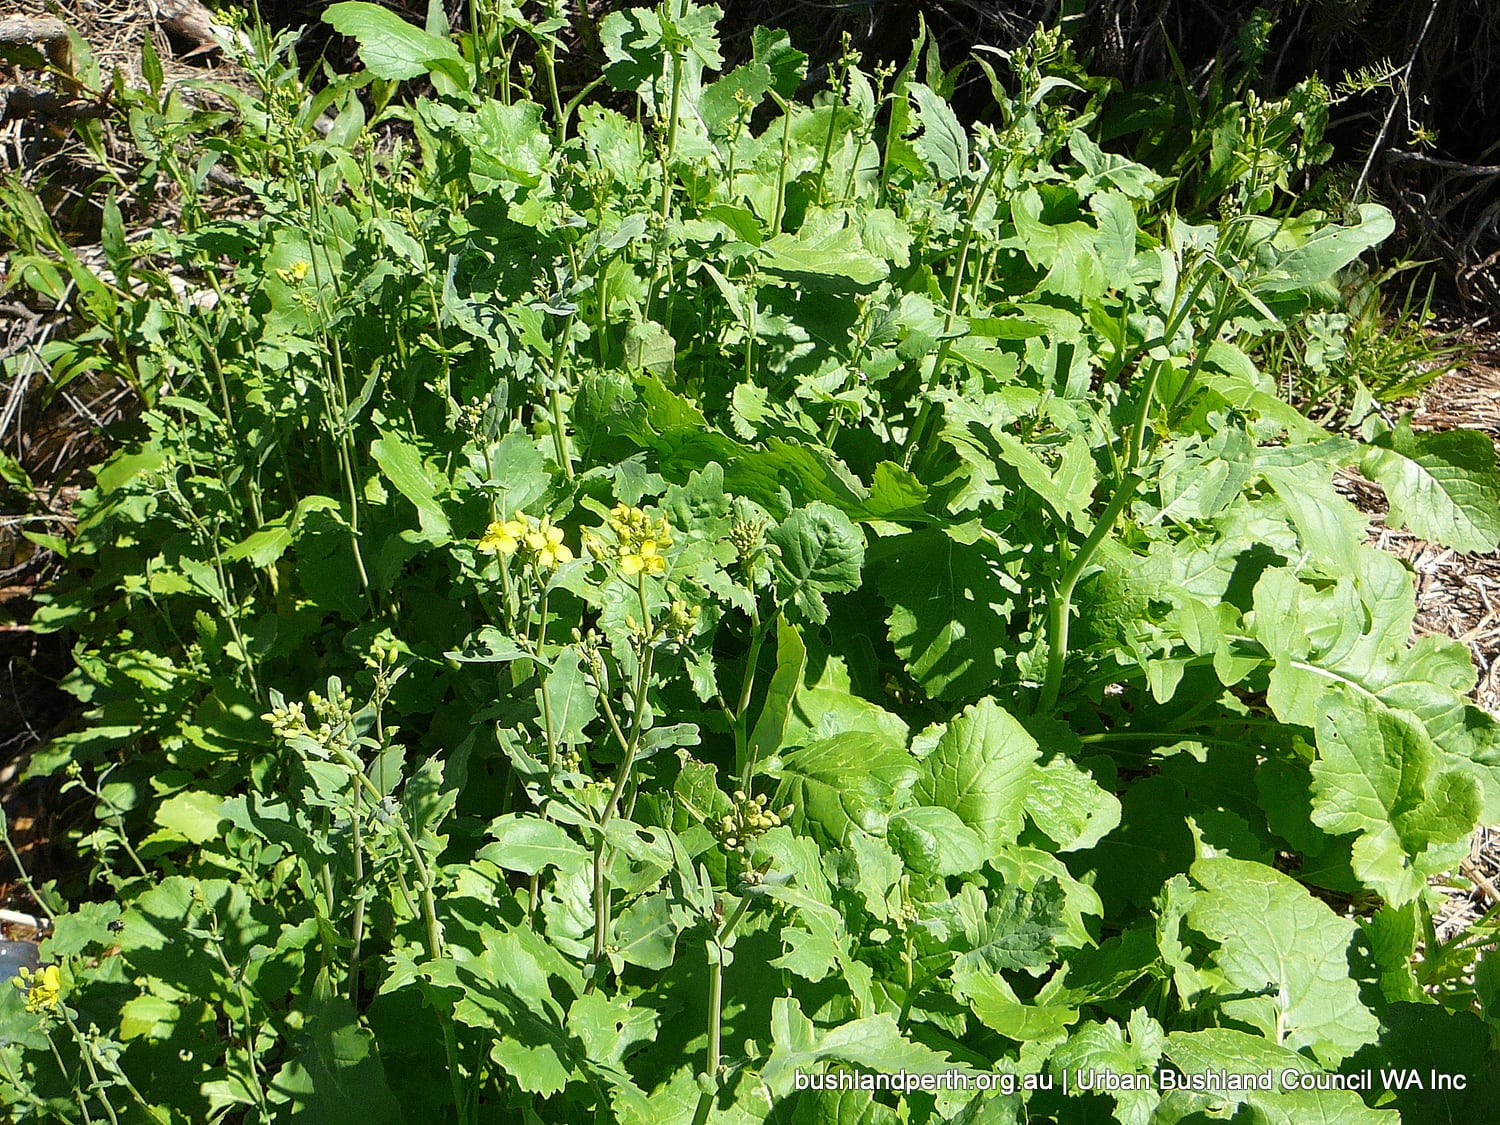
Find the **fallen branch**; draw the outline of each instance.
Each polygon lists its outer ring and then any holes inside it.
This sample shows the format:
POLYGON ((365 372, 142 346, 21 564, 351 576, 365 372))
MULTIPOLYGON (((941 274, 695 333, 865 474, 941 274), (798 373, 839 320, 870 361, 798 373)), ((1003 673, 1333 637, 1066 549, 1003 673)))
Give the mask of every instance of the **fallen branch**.
POLYGON ((53 17, 8 16, 0 19, 0 48, 9 45, 33 46, 40 45, 48 62, 57 69, 71 75, 73 71, 68 27, 53 17))
POLYGON ((81 100, 57 92, 29 86, 16 86, 5 101, 4 117, 42 116, 71 120, 107 117, 111 109, 107 102, 92 100, 81 100))
POLYGON ((1500 176, 1500 165, 1472 165, 1457 161, 1434 157, 1423 154, 1398 150, 1391 150, 1386 154, 1390 159, 1421 163, 1445 169, 1467 176, 1500 176))

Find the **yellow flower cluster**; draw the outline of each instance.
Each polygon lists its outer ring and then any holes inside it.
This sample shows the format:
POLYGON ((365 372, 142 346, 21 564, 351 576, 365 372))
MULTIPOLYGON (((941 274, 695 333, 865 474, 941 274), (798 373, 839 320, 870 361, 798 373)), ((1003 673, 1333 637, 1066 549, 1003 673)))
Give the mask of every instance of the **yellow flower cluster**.
POLYGON ((574 558, 573 552, 564 542, 564 531, 552 524, 549 517, 543 516, 539 521, 517 510, 511 519, 491 523, 477 544, 477 549, 482 552, 510 556, 524 550, 540 569, 551 569, 574 558))
POLYGON ((29 1013, 36 1014, 53 1011, 59 1006, 61 992, 60 969, 55 965, 48 965, 35 972, 24 967, 19 970, 15 985, 26 992, 26 1008, 29 1013))
POLYGON ((288 268, 279 268, 275 271, 278 277, 284 284, 291 285, 299 284, 306 279, 311 269, 311 263, 305 260, 297 260, 288 268))
POLYGON ((608 550, 614 552, 621 574, 630 577, 642 574, 663 574, 668 564, 663 553, 672 547, 670 526, 664 518, 653 518, 640 508, 619 504, 612 509, 608 518, 608 526, 615 536, 615 542, 611 548, 605 549, 597 539, 591 541, 591 551, 601 556, 608 550))

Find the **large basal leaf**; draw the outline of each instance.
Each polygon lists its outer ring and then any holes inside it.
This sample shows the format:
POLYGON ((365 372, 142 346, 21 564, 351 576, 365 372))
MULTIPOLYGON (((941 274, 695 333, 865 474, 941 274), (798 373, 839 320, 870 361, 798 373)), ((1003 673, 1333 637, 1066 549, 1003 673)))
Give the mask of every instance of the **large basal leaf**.
POLYGON ((430 541, 441 543, 449 538, 451 530, 447 517, 436 498, 439 491, 446 491, 448 483, 426 465, 419 450, 403 436, 394 432, 386 432, 371 443, 370 451, 386 479, 416 507, 423 531, 430 541))
POLYGON ((1421 1125, 1466 1125, 1493 1117, 1495 1105, 1500 1104, 1500 1073, 1491 1044, 1493 1031, 1471 1011, 1453 1011, 1434 1003, 1397 1002, 1383 1014, 1381 1039, 1357 1055, 1348 1065, 1401 1076, 1399 1083, 1392 1078, 1390 1085, 1403 1122, 1417 1122, 1421 1125))
MULTIPOLYGON (((1230 1074, 1258 1076, 1271 1073, 1275 1089, 1270 1091, 1214 1089, 1204 1094, 1169 1094, 1172 1101, 1205 1110, 1248 1105, 1256 1112, 1249 1120, 1275 1125, 1402 1125, 1403 1120, 1395 1111, 1371 1109, 1364 1104, 1359 1093, 1351 1090, 1285 1089, 1285 1085, 1298 1083, 1304 1075, 1314 1079, 1322 1073, 1315 1063, 1295 1051, 1235 1029, 1213 1028, 1195 1032, 1174 1032, 1167 1036, 1165 1054, 1179 1074, 1205 1076, 1230 1074)), ((1204 1120, 1202 1116, 1184 1120, 1204 1120)))
POLYGON ((548 867, 555 866, 564 870, 574 870, 588 862, 591 854, 558 824, 527 814, 506 814, 492 822, 488 831, 494 841, 480 850, 477 856, 508 870, 534 875, 548 867))
POLYGON ((967 972, 983 969, 993 972, 1015 969, 1034 970, 1046 965, 1054 956, 1056 939, 1063 933, 1064 889, 1055 879, 1042 879, 1029 891, 1011 883, 1000 894, 999 901, 988 908, 978 925, 966 926, 964 937, 969 948, 959 956, 956 968, 967 972))
POLYGON ((759 249, 762 270, 766 273, 814 290, 844 291, 871 288, 889 274, 889 263, 866 250, 857 228, 840 215, 829 212, 813 212, 797 234, 780 233, 765 241, 759 249))
POLYGON ((891 815, 887 825, 887 840, 913 872, 940 876, 959 875, 980 869, 987 857, 987 850, 977 832, 970 828, 950 809, 928 806, 916 806, 891 815))
POLYGON ((1426 877, 1445 869, 1461 857, 1441 845, 1465 841, 1477 822, 1482 803, 1479 783, 1471 774, 1455 769, 1440 772, 1441 754, 1418 722, 1346 685, 1334 685, 1324 693, 1316 724, 1319 759, 1312 764, 1313 802, 1312 821, 1333 834, 1359 833, 1353 849, 1353 869, 1360 879, 1396 906, 1412 900, 1423 892, 1426 877))
POLYGON ((870 562, 878 592, 891 610, 887 618, 891 643, 914 679, 934 698, 954 700, 982 695, 1000 678, 1005 650, 1004 630, 1019 587, 1005 571, 998 548, 986 538, 969 545, 959 543, 943 530, 929 529, 878 541, 870 547, 870 562))
POLYGON ((1054 757, 1043 766, 1034 766, 1024 802, 1025 812, 1038 829, 1055 843, 1059 852, 1089 849, 1121 823, 1121 807, 1119 799, 1099 786, 1092 777, 1067 758, 1060 755, 1054 757))
POLYGON ((948 724, 931 755, 922 762, 922 771, 913 791, 922 804, 952 809, 968 825, 976 830, 990 848, 997 849, 1016 840, 1021 830, 1023 811, 1039 750, 1031 735, 992 699, 986 698, 964 710, 948 724))
POLYGON ((295 1115, 333 1125, 380 1125, 401 1120, 401 1109, 390 1089, 374 1035, 361 1024, 345 999, 316 1000, 312 1018, 306 1022, 301 1052, 287 1063, 270 1083, 268 1101, 289 1106, 295 1115))
POLYGON ((1323 1062, 1334 1065, 1377 1037, 1378 1021, 1361 1002, 1357 983, 1349 977, 1350 945, 1357 933, 1354 923, 1339 916, 1289 877, 1263 864, 1227 858, 1200 859, 1189 872, 1201 889, 1194 897, 1186 918, 1191 927, 1219 944, 1211 956, 1224 980, 1220 1008, 1226 1016, 1259 1029, 1270 1041, 1293 1050, 1308 1048, 1323 1062))
POLYGON ((1367 448, 1361 463, 1363 473, 1383 486, 1389 503, 1388 526, 1406 526, 1413 534, 1459 551, 1492 553, 1500 543, 1500 480, 1493 443, 1487 433, 1465 430, 1414 432, 1408 418, 1367 448))
POLYGON ((854 827, 880 836, 885 814, 894 805, 893 794, 909 786, 918 776, 918 765, 907 751, 867 732, 847 732, 792 751, 765 771, 780 780, 775 804, 791 803, 799 820, 816 827, 827 839, 842 843, 854 827))

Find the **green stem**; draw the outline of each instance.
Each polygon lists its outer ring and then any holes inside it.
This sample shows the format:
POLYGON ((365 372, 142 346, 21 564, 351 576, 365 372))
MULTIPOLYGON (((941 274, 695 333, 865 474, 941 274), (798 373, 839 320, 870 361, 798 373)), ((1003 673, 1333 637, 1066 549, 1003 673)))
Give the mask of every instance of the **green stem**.
MULTIPOLYGON (((597 826, 598 835, 593 854, 593 894, 595 913, 595 928, 592 955, 593 971, 586 986, 586 993, 596 988, 602 971, 609 930, 611 906, 605 883, 605 860, 607 829, 616 814, 639 750, 644 727, 644 694, 652 673, 655 650, 648 645, 639 660, 633 703, 635 711, 631 731, 612 791, 597 826)), ((644 575, 638 581, 638 587, 644 604, 644 575)), ((649 621, 642 626, 649 631, 649 621)))
POLYGON ((1131 472, 1123 480, 1064 574, 1056 594, 1050 603, 1047 635, 1049 647, 1047 665, 1036 714, 1050 715, 1058 700, 1067 652, 1072 597, 1077 583, 1095 553, 1113 528, 1115 522, 1142 482, 1139 476, 1131 472))
POLYGON ((736 908, 714 935, 712 958, 709 965, 710 983, 708 1002, 709 1033, 705 1071, 709 1087, 701 1091, 693 1119, 693 1125, 704 1125, 711 1111, 713 1102, 718 1090, 722 1043, 722 1003, 725 944, 746 912, 751 901, 748 895, 741 898, 736 908))
MULTIPOLYGON (((944 337, 934 358, 932 369, 926 381, 926 389, 938 386, 952 348, 951 329, 956 316, 974 234, 977 213, 988 192, 1000 164, 992 160, 967 207, 958 257, 950 288, 943 329, 944 337)), ((916 451, 924 447, 935 414, 931 397, 924 397, 918 415, 907 435, 903 452, 903 464, 910 469, 916 451)))
POLYGON ((455 1029, 451 1019, 444 1019, 443 1025, 444 1046, 450 1083, 450 1088, 459 1121, 467 1123, 470 1119, 467 1110, 467 1100, 464 1093, 455 1029))
POLYGON ((767 91, 783 112, 783 124, 781 144, 781 157, 778 168, 774 215, 771 230, 773 236, 780 233, 784 215, 786 176, 789 160, 789 137, 792 114, 790 105, 774 91, 767 91))
POLYGON ((257 1106, 264 1117, 267 1112, 266 1096, 260 1074, 255 1051, 255 1037, 251 1019, 251 1009, 242 973, 230 965, 222 950, 222 944, 216 916, 210 914, 210 944, 227 978, 234 983, 237 997, 241 1006, 247 1066, 257 1106))
POLYGON ((0 805, 0 836, 3 840, 4 846, 16 868, 20 881, 28 893, 50 920, 55 923, 58 916, 32 882, 10 836, 8 825, 8 817, 3 807, 0 805))
MULTIPOLYGON (((433 877, 427 864, 401 816, 394 816, 392 821, 400 841, 417 873, 421 890, 422 911, 426 922, 426 936, 429 955, 432 959, 441 958, 444 950, 436 909, 433 877)), ((385 796, 365 773, 357 760, 346 750, 337 746, 330 746, 330 750, 357 780, 374 807, 379 807, 385 796)))
POLYGON ((63 1004, 59 1003, 57 1007, 70 1030, 78 1046, 81 1059, 90 1077, 90 1091, 97 1097, 112 1125, 119 1125, 119 1119, 106 1092, 104 1084, 100 1078, 94 1063, 93 1052, 63 1004))
POLYGON ((746 668, 734 717, 734 730, 736 741, 737 760, 743 762, 741 786, 746 792, 750 791, 755 762, 749 752, 748 737, 748 711, 751 700, 759 658, 769 624, 761 619, 757 605, 752 604, 752 635, 747 657, 746 668))
POLYGON ((672 46, 672 70, 667 139, 662 152, 661 167, 663 181, 658 213, 659 231, 653 247, 652 279, 646 295, 645 319, 650 320, 652 307, 661 276, 662 259, 666 249, 668 219, 670 215, 673 185, 671 168, 676 149, 682 85, 682 48, 674 42, 672 46))
POLYGON ((77 1088, 76 1078, 70 1080, 68 1071, 50 1031, 46 1035, 53 1058, 65 1082, 70 1082, 74 1087, 74 1092, 84 1125, 92 1125, 92 1117, 89 1111, 82 1091, 77 1088))
POLYGON ((574 472, 564 427, 564 416, 559 389, 553 387, 549 393, 553 427, 555 453, 568 481, 574 480, 574 472))
MULTIPOLYGON (((360 960, 365 921, 365 899, 357 894, 352 925, 352 946, 350 954, 349 985, 350 1002, 355 1011, 359 1011, 360 971, 360 960)), ((362 889, 364 884, 364 863, 362 837, 362 813, 357 784, 351 795, 354 850, 353 861, 356 887, 362 889)))

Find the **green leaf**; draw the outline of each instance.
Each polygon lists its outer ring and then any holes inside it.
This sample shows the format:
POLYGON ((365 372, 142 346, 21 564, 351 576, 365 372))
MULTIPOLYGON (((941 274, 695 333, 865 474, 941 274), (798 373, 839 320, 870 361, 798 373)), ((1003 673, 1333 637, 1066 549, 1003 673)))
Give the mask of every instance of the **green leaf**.
POLYGON ((806 507, 797 509, 766 535, 767 542, 777 548, 776 571, 778 594, 784 601, 793 604, 812 622, 821 623, 827 619, 827 610, 821 595, 825 593, 851 590, 857 587, 864 560, 864 537, 844 513, 826 503, 816 501, 806 507))
POLYGON ((1420 724, 1347 685, 1335 684, 1326 690, 1319 708, 1317 731, 1318 760, 1312 764, 1313 806, 1312 821, 1332 834, 1358 833, 1353 856, 1353 870, 1365 883, 1396 906, 1412 900, 1423 892, 1427 876, 1445 869, 1458 858, 1433 846, 1465 841, 1477 824, 1481 807, 1480 783, 1471 775, 1456 769, 1439 772, 1440 754, 1420 724))
POLYGON ((966 967, 955 971, 954 977, 956 994, 967 1002, 984 1025, 1006 1037, 1022 1043, 1055 1039, 1063 1029, 1077 1021, 1079 1013, 1076 1008, 1060 1005, 1022 1002, 1002 976, 976 967, 966 967))
POLYGON ((223 558, 230 561, 247 559, 256 567, 267 568, 281 558, 294 539, 291 529, 283 524, 272 522, 253 532, 243 540, 223 552, 223 558))
POLYGON ((1500 1093, 1500 1072, 1495 1065, 1493 1030, 1471 1011, 1451 1011, 1436 1003, 1393 1003, 1382 1017, 1382 1032, 1379 1042, 1366 1048, 1350 1062, 1349 1069, 1364 1068, 1409 1076, 1413 1071, 1420 1079, 1419 1084, 1405 1080, 1398 1085, 1391 1083, 1395 1106, 1404 1122, 1419 1122, 1423 1125, 1466 1125, 1492 1115, 1500 1093))
POLYGON ((544 715, 545 729, 555 744, 561 746, 576 746, 588 741, 585 729, 597 716, 596 693, 582 669, 582 662, 577 649, 570 646, 561 653, 543 679, 545 690, 537 688, 537 701, 544 715))
POLYGON ((582 866, 590 860, 590 853, 559 825, 536 816, 523 814, 505 814, 491 823, 487 831, 494 841, 480 850, 477 856, 504 868, 532 876, 552 865, 566 872, 582 866))
POLYGON ((469 179, 476 191, 485 192, 501 189, 506 185, 538 186, 552 154, 552 144, 543 122, 541 106, 531 101, 518 101, 508 105, 491 99, 483 103, 475 113, 457 118, 459 133, 469 144, 469 179))
POLYGON ((814 290, 848 291, 872 288, 890 273, 889 263, 865 249, 857 227, 845 224, 843 219, 826 215, 811 216, 797 234, 781 233, 764 241, 758 249, 761 270, 765 273, 814 290))
POLYGON ((903 809, 889 817, 886 838, 913 872, 941 877, 963 874, 979 869, 987 858, 987 850, 977 832, 970 828, 950 809, 928 806, 903 809))
POLYGON ((1334 1065, 1377 1037, 1378 1023, 1361 1001, 1357 983, 1349 977, 1350 947, 1356 936, 1356 925, 1336 914, 1289 877, 1263 864, 1227 858, 1213 858, 1196 861, 1189 872, 1200 888, 1187 912, 1188 925, 1219 944, 1212 957, 1224 980, 1220 1005, 1225 1015, 1259 1029, 1267 1037, 1293 1050, 1308 1048, 1323 1062, 1334 1065))
POLYGON ((1310 1121, 1323 1125, 1401 1125, 1403 1119, 1392 1111, 1367 1108, 1355 1090, 1286 1090, 1283 1074, 1316 1076, 1322 1072, 1316 1064, 1292 1048, 1228 1027, 1193 1032, 1175 1031, 1167 1036, 1165 1055, 1183 1075, 1272 1075, 1273 1091, 1213 1089, 1209 1094, 1189 1095, 1187 1100, 1207 1111, 1249 1104, 1256 1112, 1252 1120, 1270 1125, 1304 1125, 1310 1121))
POLYGON ((972 971, 982 969, 994 972, 1010 969, 1038 969, 1054 958, 1056 940, 1063 930, 1064 890, 1057 880, 1041 879, 1029 890, 1013 884, 1006 886, 998 901, 987 909, 979 926, 966 926, 965 938, 970 946, 958 959, 957 967, 972 971))
POLYGON ((167 1039, 173 1036, 182 1013, 179 1003, 147 993, 134 997, 123 1006, 120 1012, 119 1032, 121 1040, 127 1041, 138 1038, 167 1039))
MULTIPOLYGON (((764 762, 784 746, 794 698, 801 686, 807 655, 799 629, 779 614, 776 623, 777 648, 775 669, 762 707, 749 741, 749 753, 751 761, 764 762)), ((737 772, 743 773, 745 763, 736 764, 737 772)))
POLYGON ((462 75, 462 59, 456 47, 447 38, 440 38, 410 24, 389 10, 370 3, 347 0, 332 5, 324 12, 323 19, 337 31, 358 40, 361 60, 376 77, 388 80, 404 80, 418 77, 434 69, 451 73, 455 66, 462 75))
POLYGON ((439 489, 447 490, 447 482, 443 481, 426 466, 418 449, 400 435, 393 432, 385 432, 371 443, 370 451, 385 477, 399 492, 416 506, 423 531, 432 540, 444 542, 451 538, 451 529, 447 517, 435 498, 439 489))
POLYGON ((892 807, 894 793, 909 786, 918 774, 917 765, 906 751, 866 732, 849 732, 805 746, 768 765, 767 774, 780 779, 775 804, 792 803, 796 822, 816 826, 831 842, 842 843, 854 827, 881 836, 886 812, 892 807))
POLYGON ((1417 536, 1463 552, 1493 552, 1500 544, 1500 479, 1493 442, 1485 432, 1466 430, 1413 432, 1408 418, 1367 448, 1361 463, 1363 473, 1384 487, 1389 505, 1387 526, 1406 527, 1417 536))
POLYGON ((1105 1091, 1116 1103, 1115 1119, 1122 1125, 1149 1125, 1162 1096, 1155 1087, 1154 1075, 1167 1040, 1162 1027, 1141 1008, 1131 1014, 1126 1030, 1114 1022, 1082 1024, 1051 1056, 1047 1065, 1054 1075, 1144 1075, 1154 1080, 1145 1089, 1129 1088, 1105 1091))
POLYGON ((882 461, 876 466, 868 500, 863 505, 858 517, 863 520, 875 519, 924 521, 931 518, 924 509, 929 491, 914 474, 894 462, 882 461))
POLYGON ((314 1001, 302 1052, 281 1069, 269 1085, 268 1100, 274 1104, 294 1105, 298 1114, 331 1125, 381 1125, 402 1120, 401 1110, 389 1087, 373 1033, 361 1026, 346 1000, 329 999, 314 1001))
POLYGON ((946 100, 922 83, 911 83, 906 90, 918 105, 915 119, 922 127, 922 132, 911 141, 912 148, 940 181, 960 180, 968 172, 969 150, 967 133, 946 100))
MULTIPOLYGON (((1383 241, 1396 227, 1391 213, 1382 205, 1365 203, 1359 205, 1357 220, 1350 226, 1334 224, 1316 225, 1318 216, 1305 216, 1297 222, 1304 228, 1311 226, 1314 232, 1282 254, 1273 276, 1255 287, 1259 293, 1278 293, 1296 289, 1304 289, 1331 278, 1367 249, 1383 241)), ((1297 232, 1277 238, 1278 243, 1296 240, 1297 232)))
POLYGON ((1076 434, 1057 457, 1055 465, 1047 465, 1014 435, 996 428, 993 435, 1001 457, 1015 470, 1025 485, 1040 496, 1058 517, 1084 533, 1091 530, 1093 522, 1088 512, 1095 486, 1097 473, 1086 439, 1076 434))
POLYGON ((905 746, 910 732, 900 717, 878 705, 839 688, 825 686, 799 687, 792 701, 781 742, 783 746, 791 748, 848 731, 863 731, 873 734, 894 745, 905 746))
POLYGON ((617 963, 627 963, 653 970, 667 969, 673 964, 677 932, 673 924, 669 897, 663 892, 641 898, 622 911, 615 923, 610 957, 617 963))
POLYGON ((968 825, 977 831, 987 847, 995 849, 1014 842, 1021 831, 1024 806, 1038 752, 1037 743, 1017 720, 989 697, 970 707, 947 724, 932 754, 922 762, 922 770, 913 791, 920 803, 952 809, 968 825))
POLYGON ((549 666, 547 662, 532 655, 518 642, 493 626, 483 626, 464 640, 462 648, 445 652, 444 658, 462 663, 505 663, 522 659, 534 659, 545 667, 549 666))
POLYGON ((1001 677, 1006 644, 1003 634, 1019 587, 1007 573, 998 548, 987 537, 969 545, 957 542, 947 531, 934 528, 878 540, 870 549, 870 565, 878 592, 890 609, 887 619, 891 643, 914 679, 935 699, 954 700, 982 695, 1001 677))
POLYGON ((1056 844, 1058 852, 1080 851, 1094 847, 1101 839, 1121 823, 1121 805, 1117 797, 1101 788, 1090 775, 1066 757, 1057 755, 1044 765, 1034 767, 1024 802, 1025 811, 1036 827, 1056 844))
POLYGON ((773 1045, 770 1056, 759 1077, 774 1093, 790 1087, 796 1072, 810 1073, 819 1061, 834 1060, 881 1073, 907 1072, 912 1074, 943 1073, 959 1068, 945 1055, 909 1041, 899 1032, 894 1015, 885 1013, 846 1022, 827 1030, 818 1029, 803 1013, 797 998, 779 997, 773 1002, 771 1024, 773 1045))
MULTIPOLYGON (((224 800, 222 796, 205 792, 189 790, 176 794, 162 803, 155 814, 156 823, 171 837, 199 845, 222 837, 219 827, 222 817, 219 810, 224 800)), ((153 834, 152 840, 162 837, 162 833, 153 834)))
POLYGON ((1135 259, 1138 228, 1134 209, 1127 197, 1119 192, 1107 192, 1093 195, 1089 205, 1096 215, 1098 226, 1096 241, 1100 264, 1108 278, 1112 279, 1115 288, 1122 288, 1128 280, 1135 259))

